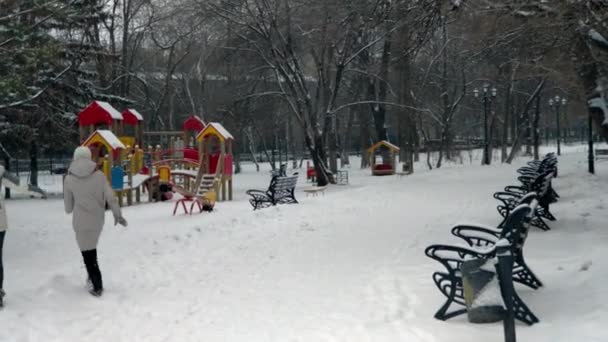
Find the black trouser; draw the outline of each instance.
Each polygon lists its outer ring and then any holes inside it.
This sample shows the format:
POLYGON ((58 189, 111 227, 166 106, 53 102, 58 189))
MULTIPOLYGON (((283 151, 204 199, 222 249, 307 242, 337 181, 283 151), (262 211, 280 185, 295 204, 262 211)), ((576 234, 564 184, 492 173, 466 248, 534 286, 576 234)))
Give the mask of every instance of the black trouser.
POLYGON ((96 249, 92 249, 94 250, 82 251, 82 254, 89 278, 93 284, 93 288, 96 292, 103 289, 102 276, 98 266, 97 257, 97 253, 96 249))
POLYGON ((7 232, 3 231, 1 232, 0 233, 0 289, 4 288, 3 287, 3 282, 4 276, 3 269, 2 254, 2 250, 5 234, 7 232))

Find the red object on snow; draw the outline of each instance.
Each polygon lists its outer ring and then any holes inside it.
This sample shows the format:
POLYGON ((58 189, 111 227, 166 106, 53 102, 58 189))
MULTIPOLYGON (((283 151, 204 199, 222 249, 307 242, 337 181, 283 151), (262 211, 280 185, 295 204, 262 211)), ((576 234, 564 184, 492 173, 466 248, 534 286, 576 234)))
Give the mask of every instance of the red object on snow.
POLYGON ((394 167, 390 164, 377 164, 374 169, 377 170, 392 170, 393 168, 394 167))
POLYGON ((307 161, 307 167, 306 174, 307 180, 316 178, 316 171, 313 166, 312 168, 310 165, 310 162, 307 161))

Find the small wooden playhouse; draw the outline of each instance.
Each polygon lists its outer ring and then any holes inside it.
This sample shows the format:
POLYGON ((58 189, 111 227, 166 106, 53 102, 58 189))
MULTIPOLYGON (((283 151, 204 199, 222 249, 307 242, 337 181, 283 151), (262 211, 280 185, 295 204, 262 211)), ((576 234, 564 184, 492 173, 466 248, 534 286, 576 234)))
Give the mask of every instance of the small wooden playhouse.
POLYGON ((393 144, 387 141, 383 140, 371 146, 368 150, 369 155, 372 174, 376 176, 387 175, 394 175, 396 172, 396 164, 397 156, 400 150, 400 148, 393 144), (377 163, 378 156, 381 159, 381 163, 377 163))

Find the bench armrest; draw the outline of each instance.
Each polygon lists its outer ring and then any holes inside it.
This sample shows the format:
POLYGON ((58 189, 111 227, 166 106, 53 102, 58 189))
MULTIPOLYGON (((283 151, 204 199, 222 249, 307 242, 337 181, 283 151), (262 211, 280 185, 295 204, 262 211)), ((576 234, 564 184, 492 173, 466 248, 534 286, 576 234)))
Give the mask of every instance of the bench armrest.
POLYGON ((516 186, 512 185, 510 186, 506 186, 504 189, 505 192, 512 193, 516 195, 520 195, 521 196, 525 195, 528 191, 527 189, 521 186, 516 186))
POLYGON ((428 257, 437 261, 443 265, 449 273, 455 276, 460 271, 462 263, 467 260, 474 259, 488 259, 494 256, 494 249, 492 248, 487 251, 479 251, 471 248, 446 245, 431 245, 425 249, 425 253, 428 257))
POLYGON ((452 228, 451 233, 455 236, 464 240, 469 246, 474 247, 484 247, 493 246, 496 242, 500 238, 501 230, 493 228, 489 228, 472 225, 457 225, 452 228))
POLYGON ((247 194, 257 199, 258 198, 266 198, 270 199, 270 197, 267 192, 259 190, 247 190, 246 193, 247 194))

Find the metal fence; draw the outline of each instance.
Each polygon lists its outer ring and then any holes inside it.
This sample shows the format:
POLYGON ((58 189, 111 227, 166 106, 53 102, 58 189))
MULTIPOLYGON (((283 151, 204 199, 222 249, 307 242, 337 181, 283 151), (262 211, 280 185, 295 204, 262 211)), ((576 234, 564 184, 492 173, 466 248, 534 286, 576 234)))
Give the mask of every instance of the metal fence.
MULTIPOLYGON (((41 174, 61 174, 65 173, 72 159, 66 158, 42 158, 37 160, 38 172, 41 174)), ((24 174, 29 174, 31 171, 31 161, 28 159, 11 159, 7 168, 10 172, 17 175, 24 174)), ((5 164, 5 161, 1 163, 5 164)))

